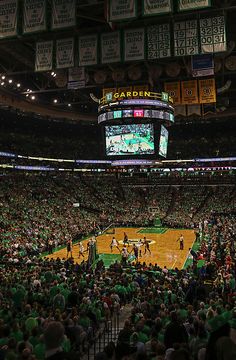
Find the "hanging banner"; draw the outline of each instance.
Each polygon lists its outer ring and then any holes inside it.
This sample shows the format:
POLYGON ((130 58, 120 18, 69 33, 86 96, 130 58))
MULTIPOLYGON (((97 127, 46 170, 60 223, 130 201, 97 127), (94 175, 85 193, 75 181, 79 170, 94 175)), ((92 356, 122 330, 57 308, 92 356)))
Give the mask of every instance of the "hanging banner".
POLYGON ((204 53, 213 53, 222 52, 227 50, 226 41, 225 16, 221 15, 222 16, 216 16, 216 17, 200 19, 200 28, 201 48, 201 52, 204 53))
POLYGON ((213 78, 209 79, 205 79, 199 80, 199 99, 201 104, 212 103, 216 103, 216 96, 215 79, 213 78))
POLYGON ((137 15, 137 1, 135 0, 109 0, 109 21, 112 22, 125 20, 129 20, 135 18, 137 15))
POLYGON ((124 35, 124 61, 129 61, 144 60, 145 56, 145 51, 144 47, 145 41, 145 32, 144 28, 138 28, 140 29, 135 29, 125 30, 124 35))
POLYGON ((101 63, 103 64, 119 62, 121 61, 121 50, 120 37, 120 33, 118 30, 117 32, 105 33, 101 34, 101 63))
POLYGON ((17 19, 18 5, 18 1, 16 0, 2 0, 0 3, 0 38, 2 38, 14 36, 17 34, 17 19))
POLYGON ((66 68, 73 67, 74 65, 74 38, 66 38, 68 39, 64 39, 58 40, 56 42, 56 66, 58 69, 62 68, 66 68))
POLYGON ((155 25, 149 26, 147 28, 147 54, 148 60, 152 60, 161 58, 170 57, 171 55, 171 50, 170 37, 171 39, 170 30, 170 25, 168 24, 163 24, 159 25, 155 25))
POLYGON ((36 43, 36 54, 35 67, 35 71, 48 71, 52 69, 53 48, 53 41, 48 41, 44 42, 40 42, 36 43))
POLYGON ((187 105, 187 116, 198 115, 196 116, 201 116, 201 105, 199 104, 195 104, 191 105, 187 105))
POLYGON ((85 68, 83 67, 75 67, 73 68, 69 68, 68 71, 68 83, 67 85, 68 89, 78 89, 86 86, 86 77, 85 68))
POLYGON ((174 48, 175 56, 183 56, 199 54, 198 33, 198 25, 197 20, 186 20, 188 21, 183 21, 174 23, 174 48))
POLYGON ((75 4, 76 4, 75 0, 52 0, 52 29, 58 29, 63 28, 72 27, 76 25, 76 8, 75 4))
POLYGON ((79 37, 79 66, 83 66, 96 65, 98 61, 98 55, 97 57, 98 49, 98 39, 97 35, 90 35, 86 36, 83 36, 79 37))
POLYGON ((192 80, 190 81, 185 81, 181 82, 182 98, 182 104, 187 104, 185 105, 192 104, 197 104, 199 103, 198 94, 198 87, 197 80, 192 80))
POLYGON ((168 83, 165 83, 164 86, 165 92, 169 94, 173 99, 173 103, 174 105, 178 105, 181 104, 181 95, 180 82, 172 82, 168 83))
POLYGON ((46 18, 45 14, 46 6, 46 1, 44 0, 24 0, 24 4, 23 15, 24 19, 23 26, 23 32, 26 33, 30 33, 47 30, 46 29, 46 18))
POLYGON ((192 73, 193 77, 198 77, 205 76, 214 75, 214 63, 212 54, 206 54, 204 55, 196 55, 192 57, 192 63, 191 61, 192 69, 192 73))
POLYGON ((194 10, 202 8, 205 8, 211 6, 211 0, 179 0, 178 3, 178 9, 179 11, 194 10))
POLYGON ((172 10, 172 1, 170 0, 143 0, 143 16, 149 16, 163 14, 170 13, 172 10))

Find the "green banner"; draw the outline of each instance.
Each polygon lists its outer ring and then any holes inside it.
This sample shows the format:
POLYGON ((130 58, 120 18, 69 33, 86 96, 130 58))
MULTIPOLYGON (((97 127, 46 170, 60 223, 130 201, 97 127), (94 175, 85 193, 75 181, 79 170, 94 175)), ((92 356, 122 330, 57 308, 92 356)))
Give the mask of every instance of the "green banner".
POLYGON ((178 10, 180 11, 193 10, 197 9, 204 8, 211 6, 211 0, 179 0, 178 6, 178 10))
POLYGON ((79 66, 85 66, 96 65, 98 62, 98 39, 97 34, 95 34, 91 35, 83 36, 79 37, 79 66))
POLYGON ((109 21, 113 22, 118 21, 129 20, 136 17, 137 15, 137 5, 136 0, 110 0, 109 3, 109 21))
POLYGON ((120 33, 121 32, 117 31, 115 32, 105 33, 101 34, 101 62, 102 64, 119 62, 121 61, 121 48, 120 33))
POLYGON ((158 15, 172 12, 172 0, 143 0, 143 16, 147 16, 158 15))
POLYGON ((76 25, 76 4, 75 0, 53 0, 52 3, 52 29, 57 29, 71 27, 76 25))
POLYGON ((24 6, 23 13, 24 17, 23 30, 24 33, 30 33, 42 31, 46 30, 46 20, 45 16, 46 2, 45 0, 24 0, 24 6))
POLYGON ((0 39, 2 38, 14 36, 17 34, 17 21, 18 1, 16 0, 3 0, 1 1, 0 2, 0 39))

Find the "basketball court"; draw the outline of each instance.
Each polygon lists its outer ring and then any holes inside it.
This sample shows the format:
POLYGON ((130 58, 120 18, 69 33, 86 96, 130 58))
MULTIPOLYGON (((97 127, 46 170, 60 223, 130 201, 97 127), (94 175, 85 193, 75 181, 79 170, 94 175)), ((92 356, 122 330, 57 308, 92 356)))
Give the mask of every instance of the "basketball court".
MULTIPOLYGON (((116 239, 120 250, 122 249, 123 245, 124 231, 128 236, 129 242, 128 251, 131 252, 133 243, 137 243, 141 239, 145 237, 149 241, 151 254, 148 253, 144 254, 144 246, 141 246, 142 255, 139 259, 139 261, 153 264, 157 263, 158 266, 163 267, 165 266, 169 269, 177 268, 182 269, 188 257, 189 252, 189 248, 192 248, 195 238, 194 231, 192 230, 171 229, 165 228, 114 228, 107 230, 109 231, 97 237, 97 251, 107 267, 113 262, 121 258, 119 250, 117 248, 113 248, 113 252, 111 252, 110 246, 113 235, 116 239), (178 239, 182 233, 184 240, 184 250, 179 249, 179 243, 178 239)), ((76 262, 80 263, 82 261, 87 259, 87 252, 84 253, 84 257, 79 257, 79 247, 77 242, 73 246, 73 256, 76 262)), ((45 257, 49 258, 66 258, 67 251, 65 247, 45 257)), ((86 251, 88 239, 84 240, 84 247, 86 251)))

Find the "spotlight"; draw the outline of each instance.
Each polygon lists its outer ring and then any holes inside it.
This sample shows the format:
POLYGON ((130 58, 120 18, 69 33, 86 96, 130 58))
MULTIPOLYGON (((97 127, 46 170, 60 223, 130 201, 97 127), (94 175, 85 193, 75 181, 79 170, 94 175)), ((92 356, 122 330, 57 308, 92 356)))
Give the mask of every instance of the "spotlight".
POLYGON ((51 75, 54 76, 54 72, 51 72, 51 75))
POLYGON ((54 99, 53 102, 56 103, 59 101, 56 99, 54 99))
POLYGON ((71 107, 71 105, 72 104, 68 103, 68 107, 71 107))
POLYGON ((18 89, 21 85, 20 83, 17 83, 17 84, 18 89))
POLYGON ((35 100, 35 96, 33 94, 31 97, 31 100, 35 100))
POLYGON ((1 79, 4 80, 5 79, 5 75, 2 75, 1 79))
POLYGON ((14 81, 11 79, 9 79, 8 82, 11 83, 14 81))
POLYGON ((1 82, 1 86, 5 85, 5 82, 1 82))

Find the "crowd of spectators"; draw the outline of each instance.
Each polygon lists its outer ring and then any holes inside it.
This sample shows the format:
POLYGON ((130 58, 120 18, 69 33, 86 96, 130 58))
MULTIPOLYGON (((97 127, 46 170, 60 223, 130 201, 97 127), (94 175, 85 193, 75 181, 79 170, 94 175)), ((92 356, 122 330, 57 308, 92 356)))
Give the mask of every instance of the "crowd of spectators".
POLYGON ((112 318, 122 312, 127 305, 131 306, 131 311, 119 333, 117 342, 108 344, 95 358, 105 360, 110 359, 201 360, 233 360, 236 356, 236 286, 235 281, 236 267, 235 256, 236 228, 235 205, 235 188, 220 186, 212 188, 204 187, 135 187, 123 186, 117 177, 70 176, 66 175, 54 176, 20 174, 1 177, 0 250, 0 358, 6 360, 78 359, 83 357, 100 332, 112 318), (198 268, 196 258, 187 269, 162 269, 156 264, 137 263, 124 266, 117 262, 106 269, 100 260, 94 268, 88 268, 85 261, 79 265, 71 260, 45 260, 37 256, 47 249, 48 240, 53 240, 55 246, 66 243, 69 238, 77 239, 94 231, 98 232, 111 223, 124 224, 150 224, 158 216, 171 227, 191 227, 197 229, 199 245, 197 257, 205 262, 198 268))
POLYGON ((95 339, 102 327, 106 327, 112 317, 123 311, 123 307, 129 304, 131 311, 119 333, 117 343, 109 343, 102 351, 97 353, 95 359, 107 359, 204 360, 234 360, 236 355, 236 311, 235 256, 234 247, 236 228, 236 217, 226 216, 214 216, 202 223, 200 251, 206 262, 201 268, 190 266, 186 269, 162 269, 155 265, 137 262, 124 268, 118 261, 105 270, 102 260, 93 268, 88 268, 85 262, 79 265, 70 260, 61 260, 51 261, 27 256, 15 263, 6 258, 1 259, 0 286, 0 355, 2 359, 77 359, 82 358, 95 339))

